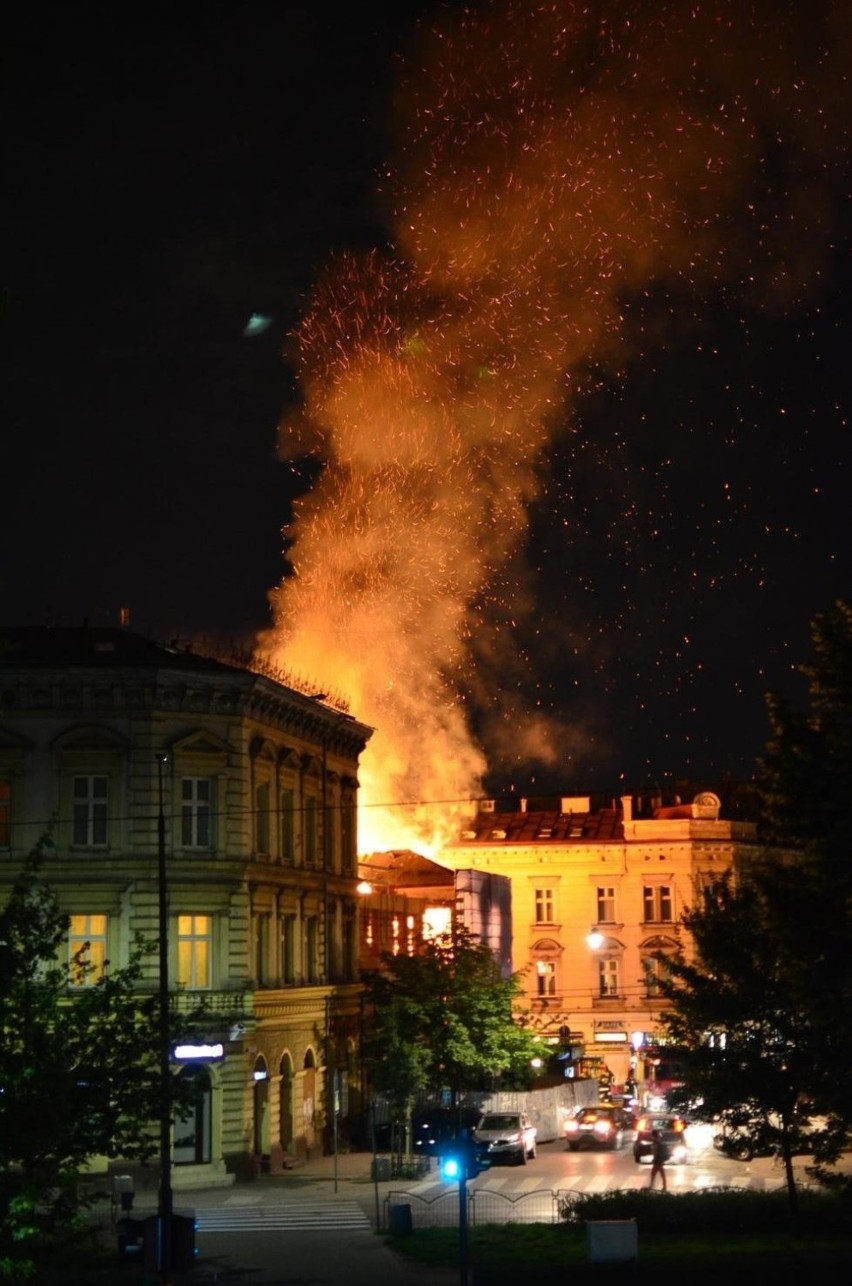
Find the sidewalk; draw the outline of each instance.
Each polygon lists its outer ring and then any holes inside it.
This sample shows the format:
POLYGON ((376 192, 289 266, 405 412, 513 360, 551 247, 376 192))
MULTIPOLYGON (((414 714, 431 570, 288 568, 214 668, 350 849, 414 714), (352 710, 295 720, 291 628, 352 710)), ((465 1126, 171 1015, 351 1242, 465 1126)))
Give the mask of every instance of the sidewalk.
MULTIPOLYGON (((386 1225, 385 1198, 390 1191, 404 1189, 408 1181, 402 1179, 375 1181, 372 1176, 372 1153, 360 1152, 318 1157, 296 1165, 282 1175, 265 1175, 224 1188, 191 1190, 177 1189, 174 1194, 175 1211, 231 1210, 236 1214, 261 1207, 270 1212, 279 1206, 295 1213, 300 1205, 313 1207, 356 1202, 366 1217, 364 1228, 332 1227, 310 1230, 290 1229, 271 1231, 264 1229, 218 1231, 200 1230, 197 1235, 198 1256, 192 1272, 174 1275, 174 1286, 229 1286, 247 1282, 255 1286, 393 1286, 455 1286, 459 1271, 438 1270, 409 1262, 389 1249, 383 1236, 376 1231, 377 1220, 386 1225)), ((129 1286, 157 1286, 159 1278, 145 1273, 140 1265, 124 1265, 120 1279, 129 1286)), ((156 1206, 156 1192, 139 1193, 132 1213, 140 1218, 156 1206)))

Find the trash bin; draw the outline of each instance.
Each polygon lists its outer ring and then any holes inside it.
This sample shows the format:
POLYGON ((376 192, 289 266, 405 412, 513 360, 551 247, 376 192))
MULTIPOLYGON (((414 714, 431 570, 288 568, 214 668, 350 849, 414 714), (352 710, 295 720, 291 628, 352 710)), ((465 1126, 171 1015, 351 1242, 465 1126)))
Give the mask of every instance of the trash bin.
POLYGON ((394 1204, 389 1207, 389 1229, 392 1234, 399 1236, 409 1235, 413 1232, 412 1209, 410 1204, 394 1204))
POLYGON ((145 1221, 140 1219, 134 1219, 128 1215, 124 1215, 116 1221, 116 1231, 118 1250, 119 1255, 123 1258, 129 1258, 142 1253, 145 1231, 145 1221))
POLYGON ((375 1156, 371 1164, 371 1179, 375 1181, 388 1181, 392 1178, 391 1171, 391 1158, 388 1156, 375 1156))

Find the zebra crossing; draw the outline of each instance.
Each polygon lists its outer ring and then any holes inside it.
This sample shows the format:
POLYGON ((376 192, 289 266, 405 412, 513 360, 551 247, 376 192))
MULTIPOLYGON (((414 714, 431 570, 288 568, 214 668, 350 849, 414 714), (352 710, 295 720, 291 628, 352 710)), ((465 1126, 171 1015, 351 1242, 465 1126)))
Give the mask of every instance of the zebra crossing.
MULTIPOLYGON (((648 1173, 644 1170, 626 1180, 607 1174, 570 1174, 559 1186, 580 1194, 596 1194, 614 1190, 639 1189, 648 1186, 648 1173)), ((520 1195, 537 1191, 551 1191, 553 1182, 530 1176, 520 1180, 513 1176, 483 1176, 469 1186, 469 1191, 496 1192, 505 1191, 520 1195)), ((713 1184, 701 1170, 683 1171, 668 1167, 669 1188, 673 1191, 698 1190, 713 1184)), ((406 1190, 427 1200, 441 1195, 442 1191, 451 1191, 453 1187, 435 1176, 406 1186, 406 1190)), ((727 1178, 726 1186, 759 1189, 766 1187, 765 1180, 754 1174, 727 1178)))
POLYGON ((301 1199, 273 1204, 239 1205, 200 1209, 196 1212, 196 1229, 199 1234, 229 1232, 245 1233, 287 1231, 348 1231, 372 1228, 371 1221, 355 1200, 311 1201, 301 1199))

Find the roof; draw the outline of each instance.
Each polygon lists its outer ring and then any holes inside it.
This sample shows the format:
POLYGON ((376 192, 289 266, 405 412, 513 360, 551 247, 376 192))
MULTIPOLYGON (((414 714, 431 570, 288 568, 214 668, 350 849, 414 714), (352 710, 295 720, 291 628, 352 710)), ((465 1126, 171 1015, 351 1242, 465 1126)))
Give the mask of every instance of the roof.
POLYGON ((239 672, 243 667, 194 652, 188 645, 165 645, 145 636, 117 627, 84 627, 0 627, 0 669, 13 667, 25 669, 83 667, 106 669, 130 666, 137 667, 194 669, 220 673, 239 672))
POLYGON ((389 850, 374 852, 359 860, 359 876, 378 882, 386 881, 398 889, 452 888, 454 881, 454 871, 411 850, 389 850))
POLYGON ((609 806, 596 811, 579 812, 541 811, 481 812, 463 823, 458 843, 492 843, 496 841, 511 843, 564 843, 572 839, 595 840, 621 839, 624 834, 621 811, 609 806))

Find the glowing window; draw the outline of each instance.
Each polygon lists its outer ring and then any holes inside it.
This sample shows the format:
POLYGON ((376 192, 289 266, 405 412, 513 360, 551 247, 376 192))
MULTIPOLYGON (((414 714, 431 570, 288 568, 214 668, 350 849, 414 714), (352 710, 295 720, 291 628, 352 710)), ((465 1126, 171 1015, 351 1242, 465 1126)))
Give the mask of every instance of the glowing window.
POLYGON ((195 990, 209 989, 211 985, 212 931, 212 917, 205 915, 179 915, 177 948, 178 958, 177 979, 178 985, 195 990))
POLYGON ((68 942, 70 975, 70 984, 75 987, 91 986, 104 976, 107 948, 107 917, 103 915, 72 914, 70 918, 68 942))

